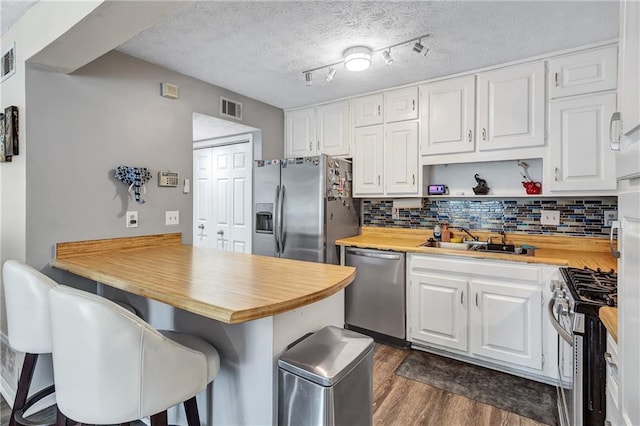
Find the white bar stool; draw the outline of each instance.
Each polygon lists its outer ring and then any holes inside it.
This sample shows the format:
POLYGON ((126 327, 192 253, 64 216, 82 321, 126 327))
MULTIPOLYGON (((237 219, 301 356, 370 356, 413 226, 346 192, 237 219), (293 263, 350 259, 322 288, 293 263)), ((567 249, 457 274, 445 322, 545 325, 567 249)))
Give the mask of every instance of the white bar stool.
POLYGON ((184 402, 189 426, 200 426, 195 396, 211 383, 219 371, 220 362, 218 353, 214 347, 196 336, 174 332, 160 332, 133 314, 107 299, 82 291, 61 285, 49 291, 54 374, 59 413, 58 424, 64 426, 67 417, 73 421, 88 424, 121 424, 149 417, 153 426, 167 425, 167 409, 184 402))
POLYGON ((31 382, 39 355, 52 353, 48 292, 58 285, 55 281, 29 266, 15 260, 8 260, 3 266, 3 286, 6 304, 6 309, 9 345, 16 351, 24 352, 25 356, 9 421, 9 426, 14 426, 18 423, 24 423, 23 414, 36 403, 54 392, 53 384, 28 398, 31 382))

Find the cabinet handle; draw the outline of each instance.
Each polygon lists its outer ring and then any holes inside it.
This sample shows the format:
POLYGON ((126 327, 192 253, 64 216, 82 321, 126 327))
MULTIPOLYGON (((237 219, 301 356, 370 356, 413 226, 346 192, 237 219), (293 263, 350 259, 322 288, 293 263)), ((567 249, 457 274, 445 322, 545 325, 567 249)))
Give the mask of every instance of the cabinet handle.
POLYGON ((559 85, 559 74, 557 71, 555 74, 555 87, 558 87, 559 85))
POLYGON ((379 174, 377 177, 378 185, 380 185, 380 180, 381 182, 380 176, 379 174))
POLYGON ((317 149, 319 153, 320 150, 320 142, 318 139, 317 144, 317 149))
POLYGON ((479 307, 478 298, 478 293, 476 293, 475 296, 475 302, 477 307, 479 307))
POLYGON ((312 145, 312 141, 310 141, 309 144, 309 151, 313 151, 312 145))
POLYGON ((381 114, 381 105, 377 105, 377 115, 380 116, 381 114))
POLYGON ((620 150, 620 132, 619 129, 615 138, 613 132, 614 123, 621 122, 621 116, 619 112, 616 112, 612 114, 610 121, 609 133, 610 145, 610 149, 616 151, 620 150))
POLYGON ((461 296, 460 301, 463 306, 464 304, 464 290, 461 291, 461 296))
POLYGON ((412 177, 412 181, 413 183, 411 184, 415 185, 416 181, 415 183, 415 174, 413 174, 412 177))
POLYGON ((612 356, 611 353, 605 351, 604 358, 606 362, 614 372, 613 372, 616 377, 618 374, 618 368, 617 364, 613 362, 612 356))
POLYGON ((415 100, 412 100, 412 111, 415 111, 415 100))
POLYGON ((467 135, 468 141, 468 142, 472 142, 472 131, 470 128, 468 131, 468 137, 467 135))
POLYGON ((486 141, 487 131, 486 133, 486 128, 482 128, 482 134, 481 132, 482 138, 483 139, 481 140, 486 141))
POLYGON ((610 246, 610 249, 612 257, 617 258, 615 259, 620 258, 621 252, 615 249, 614 248, 613 241, 614 237, 614 233, 620 228, 620 222, 618 221, 614 221, 611 225, 609 242, 610 246))
POLYGON ((556 167, 554 169, 554 178, 557 183, 559 180, 559 169, 560 168, 556 167))

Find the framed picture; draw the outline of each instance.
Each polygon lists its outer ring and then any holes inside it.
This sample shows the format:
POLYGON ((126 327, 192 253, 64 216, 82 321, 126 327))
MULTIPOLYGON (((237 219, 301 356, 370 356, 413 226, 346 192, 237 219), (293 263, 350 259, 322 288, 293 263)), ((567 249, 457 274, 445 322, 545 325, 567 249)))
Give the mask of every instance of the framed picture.
POLYGON ((4 128, 5 130, 4 140, 5 150, 5 156, 13 156, 19 154, 19 134, 18 108, 15 106, 9 106, 4 110, 5 122, 4 128))
POLYGON ((11 160, 11 156, 7 157, 5 154, 5 117, 4 113, 0 113, 0 163, 5 162, 10 162, 11 160))

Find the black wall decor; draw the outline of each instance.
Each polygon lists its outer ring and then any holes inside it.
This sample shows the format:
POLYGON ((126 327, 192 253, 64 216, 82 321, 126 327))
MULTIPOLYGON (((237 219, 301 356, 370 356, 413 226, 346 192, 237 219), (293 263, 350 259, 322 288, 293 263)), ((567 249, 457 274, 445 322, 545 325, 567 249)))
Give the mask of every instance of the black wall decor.
POLYGON ((5 162, 10 162, 11 160, 11 155, 7 160, 7 156, 5 154, 5 117, 4 113, 0 113, 0 163, 5 162))

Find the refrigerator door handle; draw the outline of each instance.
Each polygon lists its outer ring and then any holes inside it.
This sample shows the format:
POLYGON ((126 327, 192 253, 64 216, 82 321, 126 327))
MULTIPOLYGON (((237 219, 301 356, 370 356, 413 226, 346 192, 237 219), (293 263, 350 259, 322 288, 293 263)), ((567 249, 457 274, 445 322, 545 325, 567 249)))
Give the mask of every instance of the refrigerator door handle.
POLYGON ((279 234, 280 253, 283 254, 284 252, 284 213, 283 209, 284 207, 285 187, 283 183, 280 190, 279 207, 279 234))
POLYGON ((280 251, 279 230, 279 213, 278 208, 280 196, 280 185, 277 185, 276 189, 274 209, 274 218, 273 222, 274 228, 274 236, 276 248, 276 251, 279 255, 280 251))

